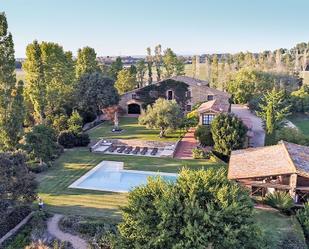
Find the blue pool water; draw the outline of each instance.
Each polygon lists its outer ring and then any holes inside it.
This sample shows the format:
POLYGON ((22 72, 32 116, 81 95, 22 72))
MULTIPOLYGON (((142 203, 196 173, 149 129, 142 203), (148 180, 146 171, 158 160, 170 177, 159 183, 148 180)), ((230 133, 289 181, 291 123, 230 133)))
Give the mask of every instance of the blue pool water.
POLYGON ((114 170, 116 171, 110 170, 105 170, 104 168, 100 168, 95 171, 89 174, 88 176, 86 175, 80 179, 75 183, 73 183, 70 187, 74 188, 78 188, 96 190, 118 192, 128 192, 139 185, 146 184, 148 177, 152 177, 161 176, 164 180, 171 181, 175 181, 177 177, 177 174, 164 173, 156 172, 134 171, 128 170, 114 170))

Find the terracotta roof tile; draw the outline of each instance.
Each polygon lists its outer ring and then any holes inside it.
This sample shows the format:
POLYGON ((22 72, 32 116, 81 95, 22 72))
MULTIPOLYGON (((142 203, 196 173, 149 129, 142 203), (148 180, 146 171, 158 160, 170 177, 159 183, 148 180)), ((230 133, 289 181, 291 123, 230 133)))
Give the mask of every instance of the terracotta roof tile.
POLYGON ((230 108, 229 98, 220 98, 209 101, 205 102, 198 108, 198 112, 201 113, 203 113, 207 111, 220 112, 228 112, 230 108))
POLYGON ((228 177, 230 179, 239 179, 270 176, 273 175, 290 174, 295 173, 309 178, 309 147, 294 144, 281 141, 278 145, 240 150, 232 151, 229 164, 228 177))

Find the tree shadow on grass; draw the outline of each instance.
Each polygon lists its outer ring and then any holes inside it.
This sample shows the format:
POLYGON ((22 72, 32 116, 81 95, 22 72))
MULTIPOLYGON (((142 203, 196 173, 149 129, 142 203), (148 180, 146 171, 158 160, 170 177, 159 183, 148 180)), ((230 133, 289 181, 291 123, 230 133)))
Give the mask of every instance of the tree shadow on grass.
POLYGON ((78 215, 88 217, 103 217, 118 221, 120 221, 122 217, 121 216, 121 211, 119 207, 119 209, 113 208, 101 208, 87 207, 80 205, 64 205, 60 206, 48 204, 46 206, 45 204, 45 209, 49 212, 53 213, 57 213, 65 215, 78 215))

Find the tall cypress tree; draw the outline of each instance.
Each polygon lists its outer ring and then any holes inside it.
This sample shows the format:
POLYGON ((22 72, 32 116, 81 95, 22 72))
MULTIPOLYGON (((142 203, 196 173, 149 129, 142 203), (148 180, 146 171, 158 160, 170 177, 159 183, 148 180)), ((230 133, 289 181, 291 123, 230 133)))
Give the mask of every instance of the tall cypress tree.
POLYGON ((0 15, 0 150, 6 150, 15 149, 11 146, 15 144, 14 141, 20 132, 21 130, 23 120, 14 120, 14 105, 16 94, 15 58, 15 55, 13 39, 11 33, 8 32, 8 25, 5 13, 1 12, 0 15), (12 129, 11 124, 15 122, 19 129, 17 130, 12 129))

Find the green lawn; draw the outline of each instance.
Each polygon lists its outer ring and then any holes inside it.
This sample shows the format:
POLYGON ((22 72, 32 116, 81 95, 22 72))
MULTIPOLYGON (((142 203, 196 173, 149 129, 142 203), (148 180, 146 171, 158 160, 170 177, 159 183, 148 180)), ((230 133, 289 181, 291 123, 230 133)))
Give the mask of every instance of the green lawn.
POLYGON ((297 114, 299 115, 294 115, 290 117, 289 116, 289 120, 299 128, 305 135, 309 135, 309 115, 303 115, 297 114))
POLYGON ((123 117, 119 119, 120 128, 125 129, 120 133, 115 133, 111 132, 113 125, 112 123, 107 121, 96 127, 88 131, 89 136, 92 140, 96 140, 104 138, 132 139, 137 139, 153 141, 176 141, 180 139, 184 135, 184 131, 179 130, 168 133, 165 138, 159 138, 159 130, 155 129, 146 129, 146 127, 138 124, 137 118, 123 117))
POLYGON ((47 171, 38 175, 39 187, 39 194, 47 205, 48 210, 54 212, 87 216, 98 216, 119 217, 119 207, 126 203, 127 194, 114 193, 110 192, 93 191, 74 189, 68 189, 68 186, 96 165, 103 160, 121 161, 125 163, 125 169, 152 171, 173 172, 178 172, 184 166, 192 169, 196 169, 212 167, 219 167, 217 162, 208 162, 204 160, 180 160, 168 158, 153 158, 147 157, 125 156, 107 155, 96 153, 91 153, 85 148, 79 148, 67 151, 57 160, 54 166, 47 171))
POLYGON ((299 235, 301 240, 305 240, 301 226, 295 217, 296 216, 286 216, 282 214, 277 211, 273 211, 255 210, 255 218, 258 224, 267 236, 267 241, 271 248, 276 248, 277 244, 284 238, 287 233, 291 232, 295 232, 295 234, 299 235))

